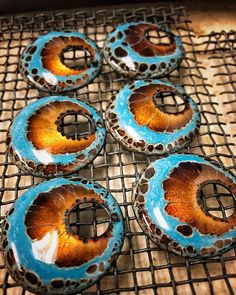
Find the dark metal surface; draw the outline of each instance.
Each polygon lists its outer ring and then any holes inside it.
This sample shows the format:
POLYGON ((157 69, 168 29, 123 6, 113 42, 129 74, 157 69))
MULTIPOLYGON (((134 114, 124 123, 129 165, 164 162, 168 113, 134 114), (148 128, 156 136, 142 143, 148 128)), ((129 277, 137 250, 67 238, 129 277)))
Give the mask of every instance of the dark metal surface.
MULTIPOLYGON (((18 60, 25 46, 38 36, 51 30, 77 30, 88 35, 92 39, 102 46, 107 34, 120 23, 137 20, 145 20, 165 26, 171 27, 173 31, 181 36, 186 52, 185 58, 182 62, 180 68, 164 79, 183 85, 188 93, 197 103, 201 112, 201 120, 200 135, 192 142, 188 151, 205 155, 222 163, 234 173, 236 168, 235 151, 235 140, 236 132, 231 132, 236 123, 235 92, 236 88, 235 71, 231 65, 235 63, 235 53, 236 41, 235 31, 230 34, 223 33, 210 36, 202 36, 199 40, 194 34, 183 7, 142 8, 130 10, 122 9, 116 10, 78 11, 42 14, 28 16, 0 17, 0 84, 1 114, 0 122, 1 146, 0 153, 1 185, 0 192, 1 212, 0 216, 2 220, 10 206, 25 190, 42 180, 23 173, 11 163, 6 152, 5 140, 7 128, 18 111, 31 102, 48 94, 37 90, 29 86, 22 78, 18 70, 18 60), (216 97, 208 78, 208 70, 205 66, 205 62, 220 59, 218 75, 224 78, 228 88, 216 97), (230 106, 230 110, 223 110, 221 106, 230 106)), ((123 212, 126 231, 125 243, 120 256, 113 268, 98 284, 83 292, 83 294, 195 294, 207 294, 233 294, 236 276, 234 265, 236 260, 236 252, 232 250, 224 255, 202 260, 191 260, 178 257, 160 249, 147 238, 138 225, 133 213, 131 199, 132 185, 140 171, 155 158, 129 152, 125 150, 108 134, 105 147, 93 163, 78 174, 95 180, 111 191, 119 203, 123 212)), ((127 82, 127 78, 122 77, 113 71, 105 62, 99 76, 90 84, 77 91, 66 93, 72 97, 77 97, 90 103, 104 115, 106 105, 119 90, 127 82)), ((14 283, 1 264, 0 269, 0 287, 4 294, 24 294, 23 290, 14 283)))
MULTIPOLYGON (((92 0, 88 1, 84 0, 49 0, 51 1, 44 0, 38 1, 26 0, 22 1, 8 0, 1 0, 0 3, 0 13, 20 13, 30 11, 55 10, 75 8, 100 6, 105 5, 107 6, 116 4, 121 5, 122 3, 126 6, 127 2, 123 0, 111 0, 113 1, 107 0, 92 0)), ((129 0, 129 4, 135 3, 133 4, 140 2, 137 0, 129 0)))

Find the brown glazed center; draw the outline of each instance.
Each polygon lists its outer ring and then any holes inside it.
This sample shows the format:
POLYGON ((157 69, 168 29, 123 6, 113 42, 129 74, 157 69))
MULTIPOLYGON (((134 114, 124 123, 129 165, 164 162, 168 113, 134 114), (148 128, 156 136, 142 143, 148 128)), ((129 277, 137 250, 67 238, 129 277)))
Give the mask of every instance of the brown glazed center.
POLYGON ((103 253, 107 246, 108 240, 111 235, 110 231, 96 240, 90 239, 85 242, 76 235, 67 230, 65 219, 65 213, 80 199, 86 198, 87 202, 94 200, 102 205, 103 201, 99 195, 92 190, 90 190, 78 185, 64 185, 59 187, 55 188, 48 192, 39 194, 30 207, 26 215, 25 222, 28 236, 31 238, 32 244, 45 240, 49 236, 56 238, 52 241, 49 240, 48 247, 52 247, 54 252, 54 263, 59 267, 71 267, 78 266, 86 262, 103 253))
POLYGON ((185 102, 185 107, 181 112, 177 113, 166 113, 159 110, 156 106, 154 99, 155 95, 162 92, 167 91, 179 95, 174 88, 165 85, 155 84, 148 84, 150 85, 140 87, 133 92, 129 99, 129 107, 134 116, 135 119, 139 125, 143 125, 147 126, 151 129, 158 132, 164 132, 162 131, 172 132, 180 129, 187 125, 188 122, 192 119, 193 113, 188 101, 185 102))
POLYGON ((230 178, 226 176, 221 172, 206 164, 199 164, 191 162, 183 162, 171 172, 168 179, 165 180, 163 186, 165 193, 165 199, 169 202, 165 208, 167 213, 179 219, 180 221, 188 223, 197 229, 201 234, 214 234, 218 236, 227 232, 231 229, 233 229, 236 224, 236 214, 233 215, 225 221, 207 214, 203 208, 199 205, 198 198, 199 192, 201 189, 202 185, 208 181, 213 181, 217 183, 220 183, 224 186, 230 189, 233 194, 236 194, 236 186, 230 178))
POLYGON ((78 48, 83 49, 90 54, 90 59, 93 60, 95 55, 94 49, 84 40, 78 37, 56 37, 46 43, 41 53, 41 58, 44 68, 48 70, 54 74, 60 76, 65 76, 76 75, 80 74, 86 70, 86 68, 74 68, 66 66, 62 61, 61 56, 63 51, 70 47, 71 48, 78 48))
POLYGON ((169 44, 154 44, 150 42, 146 36, 147 32, 154 30, 158 31, 158 29, 155 25, 145 24, 137 24, 139 25, 131 26, 125 31, 126 35, 126 42, 131 46, 134 51, 138 52, 141 56, 146 57, 158 56, 170 54, 174 53, 176 49, 176 44, 173 37, 171 35, 169 36, 170 42, 169 44))
POLYGON ((57 102, 52 102, 42 107, 33 115, 28 119, 27 137, 38 150, 45 150, 52 154, 61 154, 77 152, 83 150, 92 144, 96 137, 95 132, 87 135, 87 137, 78 139, 66 138, 58 129, 56 122, 61 115, 65 113, 69 110, 80 112, 86 115, 89 115, 88 111, 77 104, 67 101, 55 101, 57 102))

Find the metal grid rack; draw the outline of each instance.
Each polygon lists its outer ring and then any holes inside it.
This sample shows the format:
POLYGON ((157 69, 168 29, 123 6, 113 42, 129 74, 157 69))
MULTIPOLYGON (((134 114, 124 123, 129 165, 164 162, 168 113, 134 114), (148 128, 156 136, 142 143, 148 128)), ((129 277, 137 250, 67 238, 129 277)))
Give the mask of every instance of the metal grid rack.
MULTIPOLYGON (((179 68, 165 79, 184 86, 187 92, 198 104, 201 114, 201 122, 200 133, 191 144, 188 151, 205 155, 217 160, 234 172, 236 167, 235 150, 235 125, 236 101, 235 92, 236 88, 235 67, 236 32, 227 33, 223 32, 197 38, 194 33, 183 7, 146 8, 87 11, 73 11, 9 17, 0 17, 0 60, 1 134, 0 163, 1 175, 0 201, 1 205, 0 217, 2 221, 10 206, 26 189, 43 180, 23 173, 11 163, 6 152, 5 139, 7 128, 18 111, 31 102, 48 94, 37 90, 29 86, 22 78, 18 70, 18 63, 19 57, 26 45, 41 34, 53 30, 77 30, 88 35, 92 39, 101 47, 106 39, 106 34, 116 27, 120 23, 138 20, 145 20, 172 28, 174 32, 180 35, 185 47, 186 55, 179 68)), ((123 212, 126 231, 124 246, 117 262, 107 275, 98 283, 83 292, 83 294, 196 294, 202 292, 206 294, 233 294, 236 287, 236 272, 235 268, 236 254, 234 248, 224 255, 202 260, 192 260, 178 257, 158 248, 141 230, 134 216, 131 200, 132 185, 140 171, 155 158, 125 151, 108 133, 106 144, 104 148, 92 164, 77 174, 81 176, 96 180, 112 192, 118 201, 123 212)), ((100 74, 93 82, 79 90, 66 94, 72 97, 77 97, 90 103, 104 115, 105 107, 111 99, 128 80, 114 72, 105 62, 100 74)), ((0 269, 0 287, 3 294, 29 294, 16 284, 7 273, 1 260, 0 269)))

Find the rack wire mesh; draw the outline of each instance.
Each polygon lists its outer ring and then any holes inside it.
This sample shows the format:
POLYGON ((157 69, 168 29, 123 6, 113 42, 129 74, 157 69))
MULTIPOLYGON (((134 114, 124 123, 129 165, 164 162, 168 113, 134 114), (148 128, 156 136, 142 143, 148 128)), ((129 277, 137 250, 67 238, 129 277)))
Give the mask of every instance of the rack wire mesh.
MULTIPOLYGON (((236 32, 223 32, 197 37, 192 29, 184 7, 153 7, 147 8, 88 11, 84 10, 4 17, 0 17, 0 71, 1 125, 0 129, 1 139, 0 155, 1 159, 0 217, 2 221, 11 204, 26 190, 42 180, 23 173, 11 162, 6 153, 5 139, 7 129, 15 115, 26 105, 39 98, 49 94, 40 92, 26 83, 18 71, 18 60, 25 46, 38 36, 52 30, 76 30, 86 34, 102 48, 106 35, 120 23, 138 20, 143 20, 158 24, 164 28, 169 27, 181 37, 186 53, 180 67, 165 79, 184 86, 186 91, 198 104, 201 114, 200 134, 196 137, 187 150, 194 153, 202 154, 219 161, 235 173, 236 166, 235 151, 236 77, 235 66, 236 32)), ((133 213, 131 199, 132 185, 140 171, 155 158, 125 151, 108 133, 105 147, 92 164, 77 174, 96 180, 112 192, 119 203, 123 213, 126 232, 124 245, 118 261, 101 281, 83 292, 83 294, 149 294, 197 294, 201 292, 205 294, 233 294, 236 287, 236 271, 235 267, 236 255, 235 248, 223 255, 203 260, 194 260, 181 258, 159 248, 143 233, 138 225, 133 213)), ((128 80, 113 71, 105 62, 100 74, 93 82, 79 90, 67 93, 68 96, 77 97, 90 103, 104 115, 105 108, 110 100, 128 80)), ((8 274, 1 260, 0 265, 0 287, 3 294, 30 294, 15 283, 8 274)))

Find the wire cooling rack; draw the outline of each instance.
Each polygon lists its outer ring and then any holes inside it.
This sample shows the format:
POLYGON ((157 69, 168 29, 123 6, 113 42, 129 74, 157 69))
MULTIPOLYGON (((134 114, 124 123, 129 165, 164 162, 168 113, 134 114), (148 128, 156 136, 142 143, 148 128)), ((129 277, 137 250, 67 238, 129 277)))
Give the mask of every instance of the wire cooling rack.
MULTIPOLYGON (((234 173, 236 166, 235 154, 236 94, 236 74, 235 70, 236 50, 236 32, 225 32, 215 33, 205 36, 196 36, 193 30, 183 7, 146 8, 87 11, 76 11, 49 13, 43 13, 32 15, 5 17, 0 17, 0 78, 1 116, 0 121, 1 147, 0 151, 1 161, 0 215, 1 221, 12 203, 26 190, 42 180, 23 173, 10 161, 6 152, 5 140, 8 127, 14 117, 24 106, 41 97, 48 95, 31 87, 24 81, 18 70, 19 57, 26 45, 39 35, 52 30, 78 30, 97 42, 98 46, 102 47, 108 33, 121 23, 138 20, 150 21, 164 27, 169 27, 181 37, 186 53, 180 67, 165 79, 184 86, 187 92, 198 104, 201 114, 200 135, 196 137, 189 147, 188 151, 205 155, 222 163, 234 173)), ((141 169, 156 158, 126 151, 108 134, 105 147, 92 164, 77 174, 96 180, 111 191, 120 204, 123 213, 126 231, 124 244, 120 257, 114 266, 101 281, 83 292, 85 294, 197 294, 233 294, 236 287, 236 253, 234 249, 221 256, 200 260, 192 260, 178 257, 158 248, 141 230, 134 216, 131 200, 132 185, 141 169)), ((105 108, 112 96, 116 95, 120 88, 127 83, 127 79, 114 72, 105 62, 100 75, 90 84, 77 91, 67 93, 68 96, 77 97, 90 103, 104 115, 105 108)), ((0 287, 3 294, 30 294, 17 285, 7 273, 1 260, 0 265, 0 287)))

